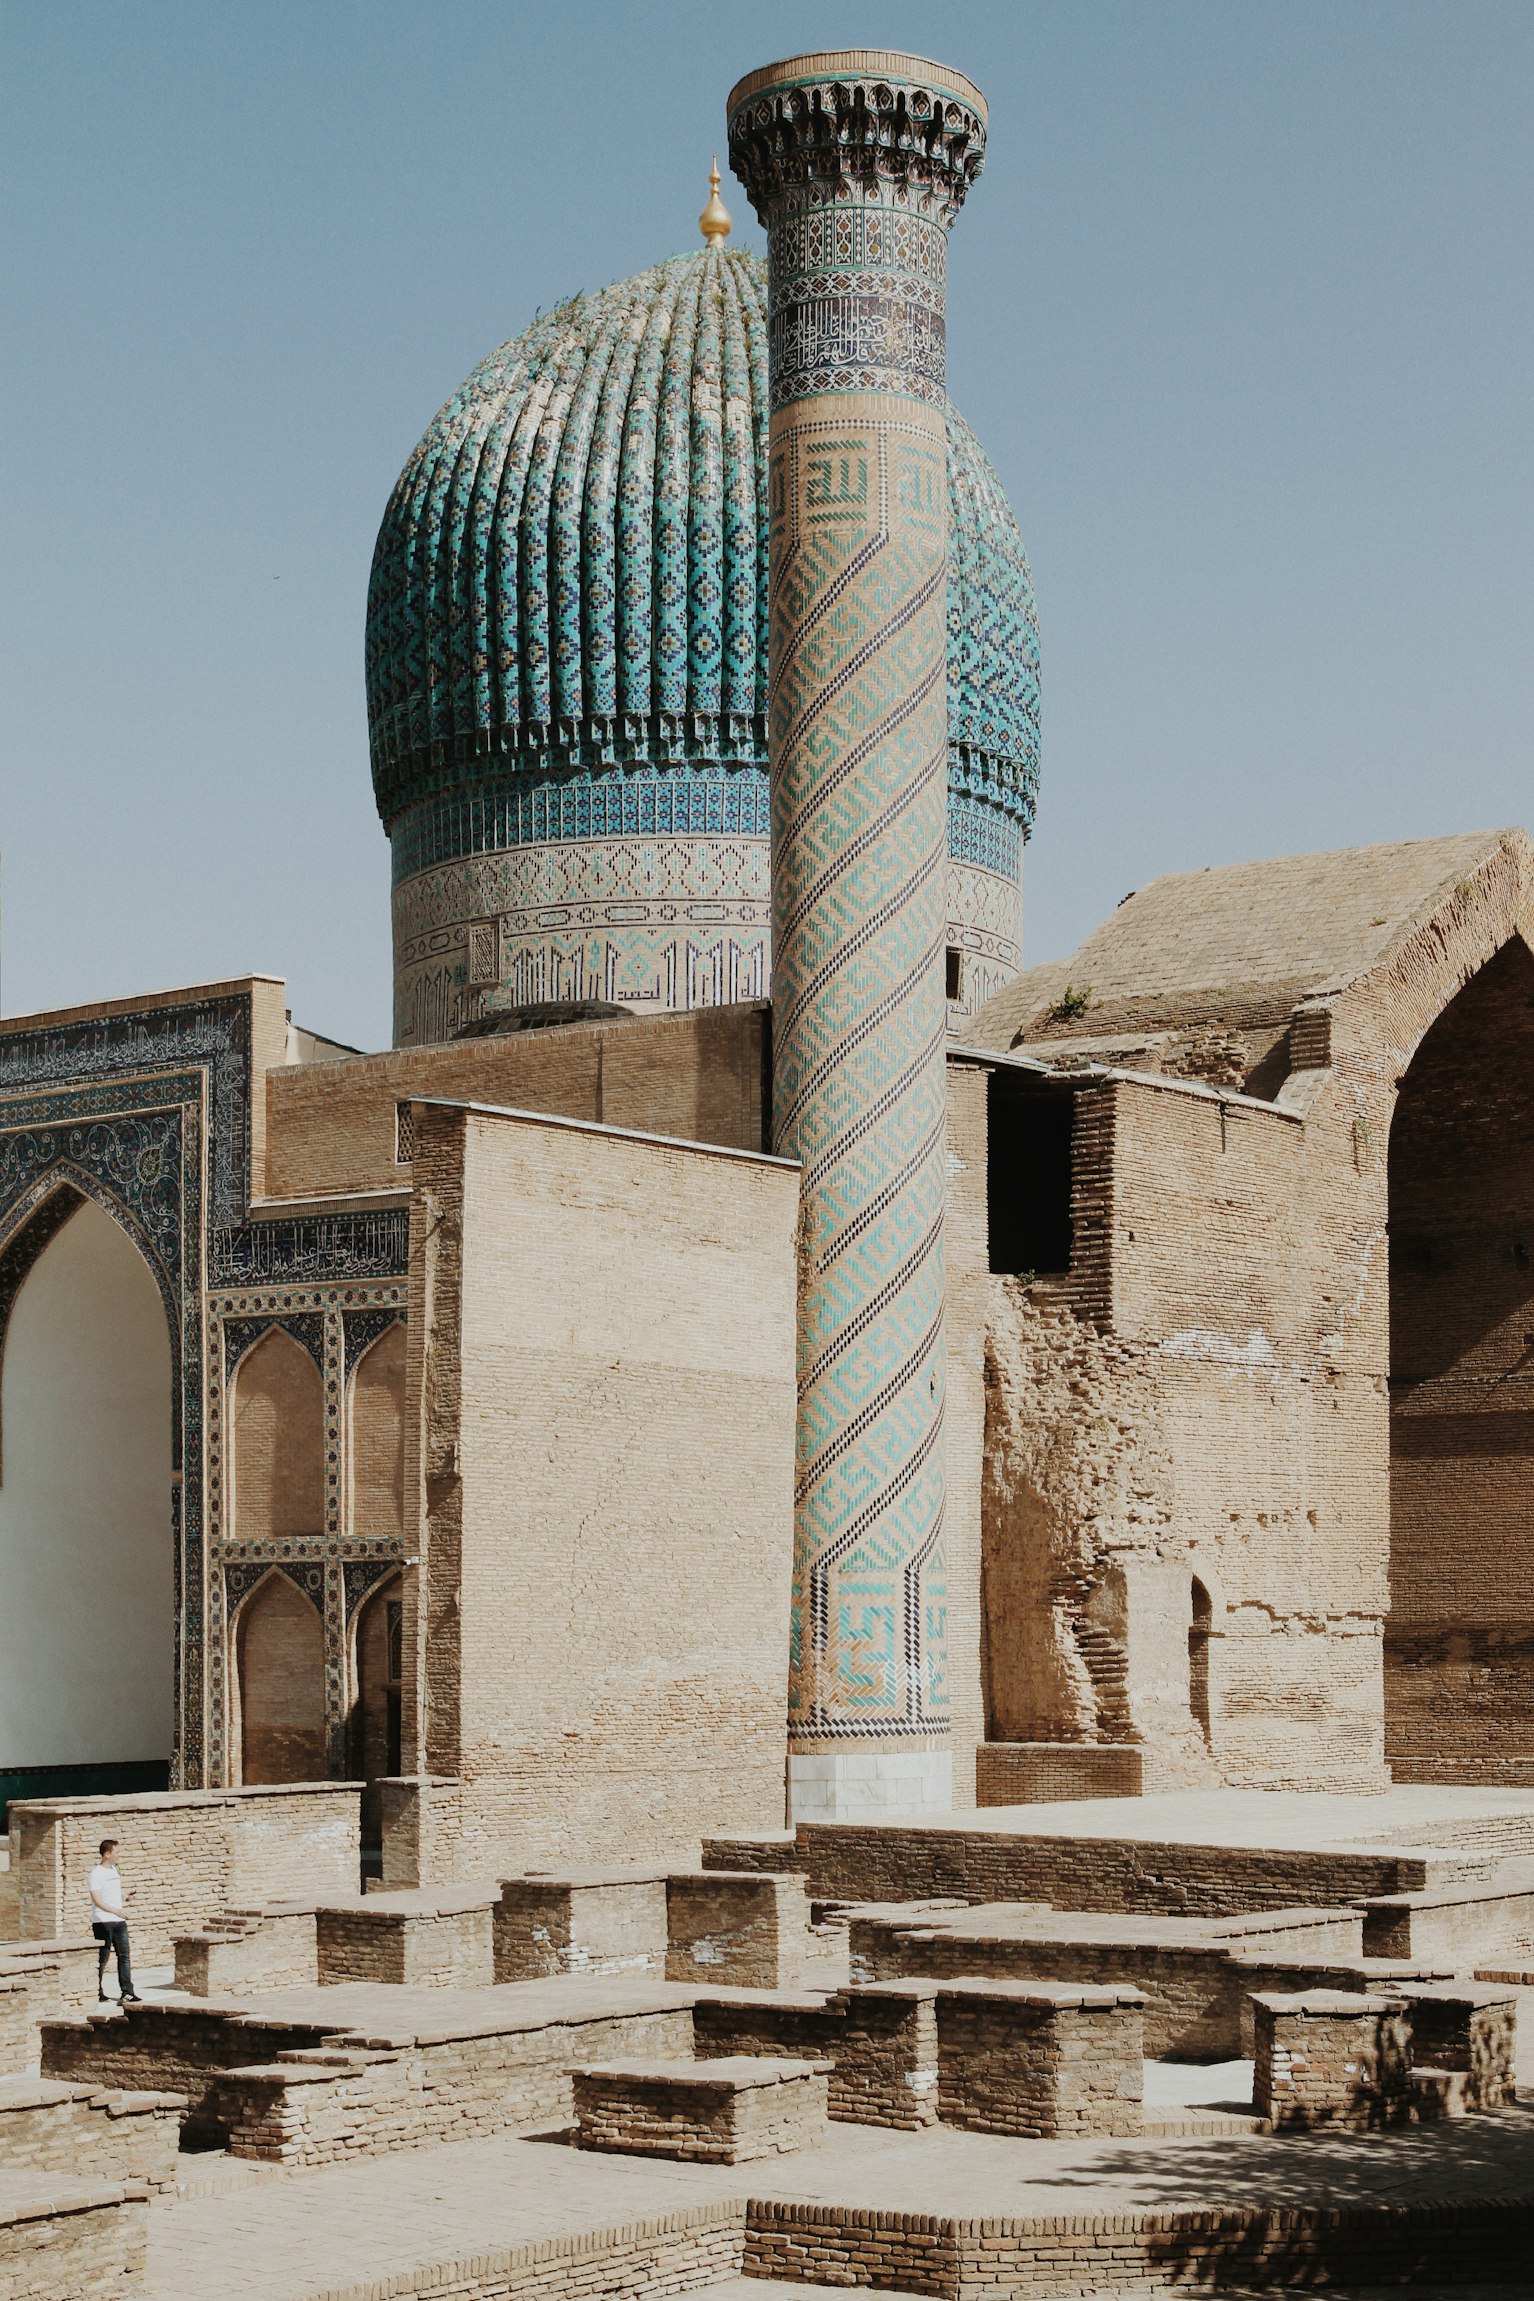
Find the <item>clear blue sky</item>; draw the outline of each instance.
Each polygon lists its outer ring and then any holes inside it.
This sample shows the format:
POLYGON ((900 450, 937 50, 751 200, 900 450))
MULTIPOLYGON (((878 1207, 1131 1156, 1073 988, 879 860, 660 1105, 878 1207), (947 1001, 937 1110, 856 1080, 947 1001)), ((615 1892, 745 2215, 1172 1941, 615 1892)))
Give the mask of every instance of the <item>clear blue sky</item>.
MULTIPOLYGON (((363 599, 373 538, 392 481, 430 416, 473 363, 549 304, 691 246, 727 91, 740 72, 803 46, 878 41, 940 56, 977 78, 992 103, 989 164, 956 230, 950 299, 951 389, 1001 468, 1036 571, 1044 645, 1044 775, 1027 891, 1030 957, 1067 952, 1124 893, 1158 872, 1257 855, 1490 826, 1534 817, 1533 9, 1526 0, 949 0, 942 6, 486 0, 7 1, 0 23, 4 235, 3 1000, 10 1012, 258 969, 285 973, 299 1019, 369 1047, 388 1040, 388 852, 370 800, 362 684, 363 599)), ((727 179, 741 236, 761 236, 727 179)))

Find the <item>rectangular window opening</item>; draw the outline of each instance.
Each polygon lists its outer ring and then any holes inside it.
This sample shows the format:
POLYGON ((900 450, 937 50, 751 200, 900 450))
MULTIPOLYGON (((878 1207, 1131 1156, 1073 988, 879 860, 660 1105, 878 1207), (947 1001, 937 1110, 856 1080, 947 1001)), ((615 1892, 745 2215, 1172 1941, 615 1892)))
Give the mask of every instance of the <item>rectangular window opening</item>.
POLYGON ((1075 1094, 1053 1082, 1020 1081, 1016 1073, 993 1072, 988 1087, 988 1198, 989 1266, 993 1273, 1033 1277, 1069 1272, 1073 1237, 1071 1214, 1072 1152, 1075 1094))
POLYGON ((402 1101, 396 1103, 396 1145, 395 1158, 397 1164, 411 1164, 415 1154, 415 1126, 412 1102, 402 1101))

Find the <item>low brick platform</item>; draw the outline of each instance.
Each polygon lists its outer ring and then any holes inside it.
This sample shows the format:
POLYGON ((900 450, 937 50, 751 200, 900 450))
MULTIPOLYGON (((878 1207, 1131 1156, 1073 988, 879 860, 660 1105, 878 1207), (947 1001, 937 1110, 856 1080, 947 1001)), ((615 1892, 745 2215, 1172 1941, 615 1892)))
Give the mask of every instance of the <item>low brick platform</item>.
POLYGON ((0 1946, 0 2075, 28 2073, 39 2068, 42 2022, 98 2002, 98 1948, 93 1936, 30 1943, 10 1943, 0 1946))
MULTIPOLYGON (((897 1905, 854 1910, 850 1923, 852 1972, 860 1978, 977 1976, 1100 1984, 1130 1983, 1145 1994, 1145 2051, 1152 2056, 1217 2061, 1250 2054, 1248 1996, 1253 1990, 1362 1986, 1362 1916, 1356 1909, 1280 1910, 1215 1918, 1052 1911, 1035 1905, 1003 1903, 918 1916, 897 1905)), ((1429 1977, 1434 1969, 1407 1966, 1395 1970, 1429 1977)))
POLYGON ((1517 1999, 1506 1989, 1486 1985, 1405 1986, 1398 1993, 1406 2004, 1410 2022, 1412 2064, 1419 2113, 1437 2108, 1440 2114, 1470 2114, 1499 2110, 1516 2100, 1517 1999), (1459 2080, 1451 2086, 1424 2088, 1422 2083, 1431 2070, 1459 2080))
POLYGON ((1279 2132, 1325 2126, 1365 2129, 1404 2123, 1412 2116, 1410 2020, 1400 2000, 1342 1992, 1318 1991, 1300 1994, 1258 1993, 1253 1998, 1255 2022, 1254 2109, 1279 2132))
POLYGON ((704 2163, 733 2164, 810 2148, 826 2130, 829 2063, 802 2059, 731 2056, 693 2064, 651 2060, 578 2066, 572 2071, 578 2146, 585 2149, 661 2156, 704 2163))
POLYGON ((348 1903, 322 1903, 317 1910, 317 1959, 319 1983, 373 1982, 412 1987, 488 1988, 495 1979, 492 1914, 500 1897, 494 1888, 435 1888, 375 1893, 348 1903))
POLYGON ((766 1874, 706 1872, 674 1874, 667 1881, 667 1978, 683 1983, 793 1989, 801 1984, 809 1954, 809 1908, 803 1876, 795 1872, 766 1874))
MULTIPOLYGON (((1379 1841, 1273 1844, 1253 1824, 1251 1837, 1218 1842, 1195 1835, 1194 1813, 1219 1817, 1222 1799, 1240 1802, 1243 1793, 1209 1793, 1196 1799, 1110 1799, 986 1809, 906 1823, 803 1822, 790 1842, 768 1834, 704 1840, 705 1868, 805 1873, 812 1898, 873 1902, 951 1896, 974 1903, 1037 1902, 1062 1910, 1219 1916, 1293 1908, 1340 1909, 1375 1897, 1450 1890, 1487 1873, 1487 1854, 1521 1857, 1534 1853, 1534 1806, 1515 1801, 1516 1810, 1467 1819, 1427 1846, 1403 1835, 1413 1816, 1400 1814, 1403 1842, 1389 1842, 1392 1807, 1380 1798, 1379 1841), (1159 1836, 1150 1820, 1159 1811, 1189 1834, 1159 1836), (1059 1814, 1059 1830, 1041 1827, 1040 1816, 1059 1814), (1134 1822, 1121 1836, 1113 1831, 1118 1814, 1134 1822)), ((1354 1810, 1376 1800, 1314 1800, 1354 1810)))
POLYGON ((1534 1961, 1534 1860, 1502 1863, 1485 1879, 1469 1879, 1456 1886, 1373 1897, 1364 1904, 1364 1948, 1372 1955, 1395 1958, 1430 1958, 1463 1973, 1494 1962, 1534 1961))
POLYGON ((497 1983, 552 1978, 568 1974, 665 1973, 667 1939, 667 1868, 586 1869, 505 1879, 493 1914, 494 1978, 497 1983))
POLYGON ((339 2009, 333 2022, 274 2010, 273 2003, 182 2004, 148 2001, 125 2008, 66 2017, 42 2025, 42 2075, 95 2089, 179 2093, 186 2098, 182 2138, 196 2148, 222 2147, 225 2137, 211 2116, 211 2092, 218 2078, 229 2067, 320 2043, 347 2025, 339 2009))
POLYGON ((231 2155, 290 2166, 320 2166, 350 2157, 568 2124, 573 2116, 571 2066, 610 2053, 686 2060, 691 2054, 691 2017, 687 2003, 639 1996, 606 2008, 558 1984, 563 2004, 495 2006, 495 1996, 519 1997, 520 1991, 489 1992, 438 2024, 417 2019, 337 2033, 316 2044, 285 2051, 270 2061, 228 2067, 217 2076, 207 2095, 205 2125, 225 2140, 231 2155))
POLYGON ((174 2093, 103 2091, 37 2077, 0 2078, 0 2166, 13 2172, 25 2169, 99 2179, 141 2181, 157 2188, 174 2187, 186 2096, 174 2093))
POLYGON ((693 2010, 695 2048, 701 2059, 761 2054, 827 2060, 830 2065, 827 2114, 834 2121, 915 2130, 938 2123, 937 1983, 898 1980, 830 1993, 788 1994, 740 1991, 699 1999, 693 2010))
POLYGON ((1523 2284, 1534 2233, 1534 2206, 1522 2200, 1474 2205, 1235 2207, 978 2219, 753 2199, 747 2210, 745 2274, 763 2280, 795 2279, 821 2286, 895 2286, 950 2301, 1100 2301, 1104 2296, 1333 2287, 1373 2291, 1393 2287, 1458 2285, 1473 2275, 1492 2286, 1523 2284))
POLYGON ((797 1998, 742 1991, 700 1999, 694 2009, 694 2032, 699 2055, 759 2054, 816 2057, 829 2061, 828 2114, 832 2120, 914 2131, 939 2123, 1043 2139, 1089 2133, 1132 2134, 1142 2130, 1144 1996, 1130 1986, 909 1978, 797 1998))
POLYGON ((1137 2134, 1142 2128, 1144 1996, 1130 1987, 973 1980, 940 1987, 936 1995, 939 2121, 976 2131, 1036 2137, 1137 2134))
POLYGON ((98 2181, 8 2169, 0 2173, 0 2294, 4 2301, 127 2301, 140 2285, 147 2258, 149 2190, 141 2184, 98 2181))
POLYGON ((175 1988, 201 1998, 254 1994, 277 1988, 317 1985, 316 1903, 312 1902, 277 1902, 222 1911, 209 1918, 197 1932, 177 1936, 174 1945, 175 1988))

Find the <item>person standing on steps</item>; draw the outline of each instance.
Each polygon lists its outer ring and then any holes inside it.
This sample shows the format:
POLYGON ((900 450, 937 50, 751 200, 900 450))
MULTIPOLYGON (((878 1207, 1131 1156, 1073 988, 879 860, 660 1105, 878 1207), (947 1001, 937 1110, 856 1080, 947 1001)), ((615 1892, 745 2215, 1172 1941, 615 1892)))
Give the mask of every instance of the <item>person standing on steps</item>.
POLYGON ((104 1981, 108 1952, 114 1952, 122 2002, 140 2002, 132 1980, 128 1927, 125 1915, 126 1892, 116 1860, 118 1841, 110 1838, 100 1842, 98 1863, 91 1871, 87 1882, 91 1908, 92 1930, 99 1944, 98 1965, 98 1999, 107 2001, 104 1981))

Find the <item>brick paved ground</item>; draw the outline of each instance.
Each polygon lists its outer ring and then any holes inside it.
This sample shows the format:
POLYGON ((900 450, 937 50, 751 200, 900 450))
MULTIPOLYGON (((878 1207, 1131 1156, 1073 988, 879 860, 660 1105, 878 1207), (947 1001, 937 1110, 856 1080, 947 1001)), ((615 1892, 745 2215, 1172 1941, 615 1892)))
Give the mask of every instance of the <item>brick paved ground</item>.
POLYGON ((1522 2193, 1534 2178, 1534 2112, 1522 2110, 1448 2126, 1384 2135, 1307 2136, 1292 2140, 1234 2137, 1105 2142, 1088 2147, 1025 2142, 940 2128, 917 2134, 842 2126, 817 2148, 750 2167, 714 2167, 586 2154, 557 2143, 508 2137, 389 2156, 271 2181, 234 2195, 190 2200, 157 2209, 152 2219, 150 2270, 143 2301, 285 2301, 414 2266, 718 2200, 754 2196, 959 2216, 1016 2216, 1216 2205, 1473 2198, 1522 2193))

